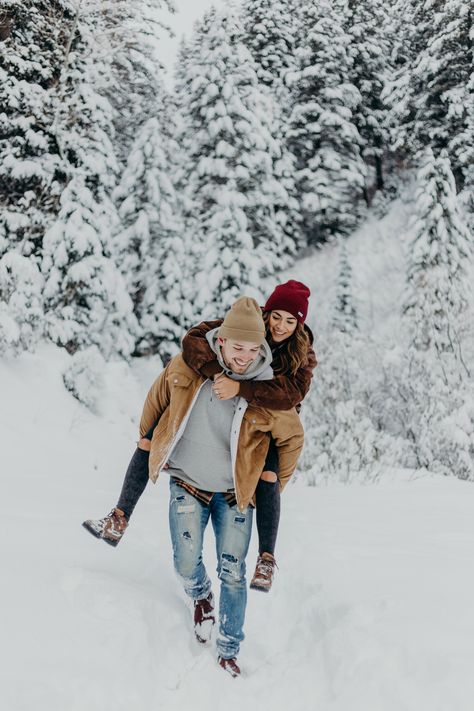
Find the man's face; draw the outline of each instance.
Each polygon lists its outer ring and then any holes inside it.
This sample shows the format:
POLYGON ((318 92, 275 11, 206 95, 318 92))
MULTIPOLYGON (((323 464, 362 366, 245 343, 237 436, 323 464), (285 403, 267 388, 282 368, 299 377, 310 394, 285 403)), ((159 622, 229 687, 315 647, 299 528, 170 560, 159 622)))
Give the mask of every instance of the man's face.
POLYGON ((237 374, 243 374, 249 366, 258 356, 260 349, 260 345, 255 343, 243 341, 237 341, 229 339, 223 339, 219 337, 218 342, 220 346, 223 359, 226 364, 231 370, 237 374))

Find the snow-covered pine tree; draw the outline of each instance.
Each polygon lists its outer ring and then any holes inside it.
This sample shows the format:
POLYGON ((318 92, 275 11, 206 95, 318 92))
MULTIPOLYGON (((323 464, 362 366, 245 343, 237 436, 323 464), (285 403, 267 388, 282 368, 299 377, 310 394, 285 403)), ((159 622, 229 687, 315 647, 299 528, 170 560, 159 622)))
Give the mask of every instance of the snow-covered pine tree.
POLYGON ((468 307, 472 305, 472 294, 467 272, 472 262, 472 243, 460 216, 454 179, 446 151, 436 158, 430 147, 424 151, 418 176, 418 189, 416 203, 416 214, 408 275, 408 295, 404 310, 409 320, 412 344, 408 352, 402 382, 407 408, 406 427, 413 441, 419 465, 444 474, 452 473, 462 478, 474 478, 474 421, 473 412, 469 405, 473 395, 470 364, 464 356, 465 330, 469 325, 466 315, 468 307))
POLYGON ((352 269, 348 256, 346 239, 341 237, 339 240, 339 270, 336 288, 336 301, 334 306, 333 319, 333 326, 337 331, 351 335, 355 333, 358 327, 357 318, 357 314, 353 297, 352 286, 352 269))
POLYGON ((387 14, 386 26, 390 28, 391 47, 390 58, 392 69, 392 74, 386 78, 385 86, 382 92, 382 101, 388 108, 386 123, 390 138, 390 146, 395 160, 404 165, 408 152, 400 126, 400 117, 407 113, 410 96, 410 78, 411 68, 415 54, 415 40, 419 42, 421 38, 414 33, 414 9, 410 0, 396 0, 393 4, 386 6, 387 14))
POLYGON ((447 150, 458 189, 462 188, 466 180, 466 174, 472 161, 472 149, 473 137, 470 129, 469 108, 474 101, 472 82, 473 52, 472 10, 464 0, 400 0, 400 21, 408 34, 408 50, 409 60, 401 66, 388 93, 388 100, 392 106, 392 122, 396 147, 403 150, 413 159, 416 153, 424 147, 430 146, 438 153, 443 149, 447 150))
POLYGON ((113 233, 117 220, 116 210, 110 196, 116 180, 118 165, 112 142, 113 132, 113 109, 103 94, 108 69, 101 46, 96 43, 95 36, 103 29, 100 8, 78 5, 68 42, 58 87, 58 100, 53 129, 69 184, 61 195, 60 207, 55 223, 48 229, 44 239, 42 270, 46 281, 44 293, 48 336, 55 342, 66 347, 71 353, 88 345, 97 345, 106 358, 116 354, 127 356, 133 349, 136 324, 132 311, 132 304, 114 261, 113 233))
POLYGON ((307 29, 306 42, 299 55, 300 67, 288 80, 292 88, 293 107, 288 134, 289 146, 296 158, 296 182, 300 199, 304 230, 308 243, 313 244, 327 240, 333 235, 349 233, 357 223, 357 211, 365 183, 365 167, 361 155, 361 138, 354 123, 353 111, 360 102, 360 93, 351 81, 352 62, 348 48, 349 38, 343 28, 343 3, 322 0, 318 4, 311 5, 306 12, 307 29))
POLYGON ((179 161, 180 148, 174 138, 175 120, 169 105, 165 102, 159 109, 160 120, 156 117, 148 120, 141 130, 130 153, 126 168, 114 195, 118 202, 122 228, 117 238, 122 258, 122 271, 134 303, 134 311, 140 325, 140 336, 135 350, 137 354, 159 353, 163 360, 174 354, 186 329, 191 325, 191 314, 188 255, 191 247, 186 244, 186 236, 181 215, 182 208, 173 181, 175 164, 179 161))
POLYGON ((93 3, 100 5, 103 26, 102 39, 98 39, 108 57, 109 73, 104 91, 114 110, 113 119, 115 130, 114 146, 119 161, 124 164, 141 127, 149 118, 157 115, 160 109, 161 98, 163 91, 163 79, 165 71, 161 59, 161 38, 171 32, 162 18, 166 18, 165 9, 171 13, 175 12, 173 0, 88 0, 89 6, 93 3))
POLYGON ((137 326, 133 313, 131 300, 126 291, 125 284, 110 254, 111 222, 115 217, 109 199, 99 202, 87 182, 87 178, 77 171, 61 195, 61 208, 54 224, 46 233, 44 240, 43 272, 45 276, 44 294, 46 313, 46 334, 57 344, 63 346, 71 353, 91 345, 97 345, 106 359, 116 354, 126 357, 133 351, 137 326))
POLYGON ((72 19, 68 2, 56 1, 48 2, 28 0, 13 2, 2 2, 2 11, 8 31, 0 47, 0 151, 2 158, 0 164, 0 255, 13 248, 24 256, 39 255, 43 232, 56 208, 64 181, 54 135, 51 129, 54 113, 55 87, 58 81, 61 68, 67 31, 72 19))
POLYGON ((348 0, 347 11, 346 30, 350 39, 349 51, 352 58, 351 79, 359 92, 360 99, 353 111, 353 121, 357 128, 362 140, 361 153, 367 168, 366 185, 364 190, 366 203, 370 205, 375 191, 384 189, 384 158, 387 153, 389 141, 387 125, 387 108, 382 98, 383 88, 390 70, 390 52, 393 39, 387 19, 387 6, 382 0, 348 0))
POLYGON ((192 231, 197 250, 192 259, 199 264, 197 279, 198 294, 195 305, 199 312, 209 315, 220 313, 243 291, 258 288, 261 275, 272 273, 280 263, 287 239, 275 218, 275 207, 281 203, 283 189, 275 179, 273 165, 279 147, 272 134, 272 106, 267 96, 260 91, 254 61, 242 42, 242 28, 233 12, 227 8, 221 12, 211 10, 196 29, 186 51, 188 60, 180 71, 180 86, 186 87, 179 97, 183 118, 182 144, 187 157, 181 177, 191 201, 186 210, 187 226, 193 224, 192 231))
POLYGON ((418 140, 421 146, 431 145, 436 152, 447 149, 457 186, 461 189, 465 181, 465 171, 473 157, 473 136, 464 136, 468 117, 468 108, 474 101, 474 94, 468 94, 469 83, 473 70, 473 39, 472 10, 464 0, 424 0, 420 21, 426 23, 427 45, 415 60, 412 73, 414 121, 408 130, 415 132, 414 140, 418 140))
POLYGON ((287 91, 285 83, 285 76, 288 71, 296 69, 295 49, 296 33, 296 17, 294 0, 251 0, 243 5, 244 43, 251 53, 256 63, 259 82, 263 85, 267 86, 280 101, 286 99, 287 91))
POLYGON ((57 87, 68 33, 72 25, 73 15, 69 2, 60 0, 49 2, 33 2, 29 0, 2 3, 0 14, 3 28, 0 43, 0 301, 0 339, 4 353, 15 354, 24 349, 32 349, 43 333, 43 282, 39 269, 44 231, 51 223, 58 208, 59 198, 66 180, 53 129, 57 87))
POLYGON ((287 73, 296 69, 295 55, 297 22, 296 3, 292 0, 253 0, 242 6, 243 42, 250 51, 255 62, 257 75, 262 91, 267 91, 273 105, 272 109, 273 119, 272 134, 278 143, 278 150, 273 162, 274 178, 283 189, 280 193, 280 204, 275 205, 275 218, 282 232, 286 237, 280 248, 279 268, 282 269, 289 265, 297 251, 306 245, 301 233, 300 226, 301 220, 294 176, 295 170, 295 158, 288 149, 285 135, 291 110, 291 95, 285 81, 287 73))
POLYGON ((409 291, 404 310, 411 319, 413 334, 413 345, 419 350, 434 349, 438 355, 449 352, 461 358, 459 337, 462 315, 469 304, 470 286, 467 276, 468 266, 473 262, 472 243, 459 211, 456 198, 456 188, 447 153, 443 151, 437 158, 431 148, 427 148, 421 157, 416 198, 414 234, 411 245, 408 278, 409 291))

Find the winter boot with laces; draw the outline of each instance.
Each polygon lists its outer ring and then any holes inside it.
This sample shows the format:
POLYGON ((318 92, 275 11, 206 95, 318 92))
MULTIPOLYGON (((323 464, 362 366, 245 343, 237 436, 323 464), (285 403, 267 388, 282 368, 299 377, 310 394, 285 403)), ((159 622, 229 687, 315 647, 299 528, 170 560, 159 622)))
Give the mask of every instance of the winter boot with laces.
POLYGON ((102 538, 107 543, 113 546, 117 546, 121 539, 128 525, 128 521, 124 512, 121 509, 115 508, 105 517, 97 520, 85 520, 82 525, 93 535, 98 538, 102 538))
POLYGON ((239 667, 236 662, 236 658, 225 659, 219 656, 218 659, 218 663, 221 668, 228 672, 231 676, 235 678, 241 676, 241 671, 239 667))
POLYGON ((256 567, 253 577, 250 583, 250 588, 256 590, 265 592, 269 592, 272 586, 275 567, 277 567, 275 559, 272 554, 264 552, 258 556, 256 567))
POLYGON ((210 592, 206 599, 194 600, 194 629, 196 638, 199 643, 204 644, 208 642, 211 638, 213 627, 215 623, 214 608, 214 597, 212 592, 210 592))

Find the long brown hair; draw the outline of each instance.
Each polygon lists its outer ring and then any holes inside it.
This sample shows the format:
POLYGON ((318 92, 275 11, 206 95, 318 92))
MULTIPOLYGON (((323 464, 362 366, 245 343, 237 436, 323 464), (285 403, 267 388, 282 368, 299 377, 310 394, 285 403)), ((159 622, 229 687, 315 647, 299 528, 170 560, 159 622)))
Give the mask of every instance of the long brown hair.
MULTIPOLYGON (((289 338, 282 342, 280 348, 275 352, 272 367, 275 375, 285 374, 294 375, 306 359, 310 343, 310 339, 302 323, 297 322, 296 328, 289 338)), ((263 311, 263 317, 266 328, 266 339, 271 341, 271 333, 269 327, 269 318, 271 311, 263 311)))

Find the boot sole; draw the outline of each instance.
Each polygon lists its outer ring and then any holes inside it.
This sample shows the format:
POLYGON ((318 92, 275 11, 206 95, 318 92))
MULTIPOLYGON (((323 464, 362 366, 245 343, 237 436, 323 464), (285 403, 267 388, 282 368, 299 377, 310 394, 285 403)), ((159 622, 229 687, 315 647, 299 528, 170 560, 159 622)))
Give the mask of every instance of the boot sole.
POLYGON ((109 545, 113 547, 116 547, 118 544, 120 540, 121 539, 115 540, 114 540, 104 537, 102 537, 102 540, 109 545))
POLYGON ((260 586, 256 584, 250 584, 250 589, 258 591, 267 593, 270 592, 271 588, 271 586, 269 587, 260 586))
POLYGON ((82 525, 88 532, 96 538, 101 539, 105 542, 114 547, 118 546, 119 540, 113 540, 103 537, 101 533, 92 528, 87 525, 87 522, 83 522, 82 525))
POLYGON ((97 531, 88 525, 87 522, 83 522, 82 525, 90 534, 97 538, 101 538, 101 534, 97 531))

